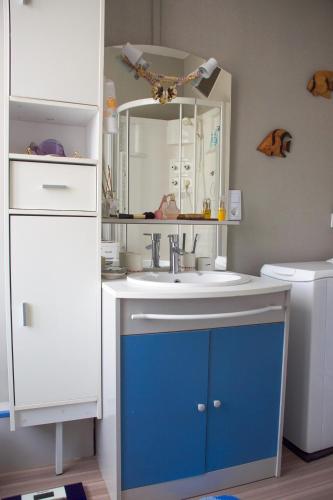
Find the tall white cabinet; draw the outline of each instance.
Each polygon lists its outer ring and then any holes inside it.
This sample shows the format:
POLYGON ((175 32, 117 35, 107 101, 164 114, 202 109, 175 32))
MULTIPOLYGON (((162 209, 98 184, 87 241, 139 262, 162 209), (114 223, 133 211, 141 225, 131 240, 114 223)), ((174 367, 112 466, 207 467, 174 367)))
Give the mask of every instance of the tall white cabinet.
POLYGON ((84 401, 97 401, 98 373, 97 364, 92 360, 97 360, 96 325, 97 312, 96 301, 96 242, 95 219, 87 217, 18 216, 12 215, 10 219, 11 247, 11 291, 12 313, 12 338, 14 358, 15 393, 15 409, 22 409, 34 407, 44 407, 52 403, 84 401))
POLYGON ((11 428, 101 416, 100 256, 99 252, 100 228, 101 145, 104 27, 104 0, 4 0, 5 37, 7 70, 5 102, 6 135, 5 140, 5 237, 7 317, 7 352, 9 380, 11 428), (57 139, 64 145, 66 157, 28 155, 26 149, 32 141, 38 143, 47 139, 57 139))
POLYGON ((99 64, 102 6, 100 0, 10 0, 11 46, 11 95, 15 96, 99 105, 99 94, 96 76, 99 72, 99 64))

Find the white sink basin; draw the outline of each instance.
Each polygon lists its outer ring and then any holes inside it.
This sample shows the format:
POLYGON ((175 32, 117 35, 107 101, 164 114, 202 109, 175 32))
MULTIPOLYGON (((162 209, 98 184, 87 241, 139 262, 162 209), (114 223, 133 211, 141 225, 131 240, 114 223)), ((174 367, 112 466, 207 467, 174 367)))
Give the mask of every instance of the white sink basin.
POLYGON ((208 287, 231 286, 240 285, 248 282, 252 278, 235 273, 222 271, 212 271, 208 272, 189 272, 179 273, 174 275, 166 272, 146 272, 134 274, 127 277, 127 280, 132 284, 147 286, 169 287, 176 287, 181 288, 185 287, 189 288, 196 287, 208 287))

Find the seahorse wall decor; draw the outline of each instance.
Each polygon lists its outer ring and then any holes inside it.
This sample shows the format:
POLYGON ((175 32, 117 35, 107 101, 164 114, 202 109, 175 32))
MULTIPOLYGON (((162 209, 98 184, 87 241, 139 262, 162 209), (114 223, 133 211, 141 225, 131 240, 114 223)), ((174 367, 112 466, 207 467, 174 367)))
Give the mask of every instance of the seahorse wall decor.
POLYGON ((325 70, 321 70, 315 72, 313 76, 308 82, 307 86, 307 90, 312 93, 313 96, 321 96, 327 98, 331 98, 331 92, 333 89, 333 71, 325 70))
POLYGON ((284 129, 276 129, 271 131, 258 146, 257 150, 264 154, 268 156, 273 156, 285 158, 286 156, 285 152, 290 152, 291 140, 287 140, 292 138, 290 133, 284 129))

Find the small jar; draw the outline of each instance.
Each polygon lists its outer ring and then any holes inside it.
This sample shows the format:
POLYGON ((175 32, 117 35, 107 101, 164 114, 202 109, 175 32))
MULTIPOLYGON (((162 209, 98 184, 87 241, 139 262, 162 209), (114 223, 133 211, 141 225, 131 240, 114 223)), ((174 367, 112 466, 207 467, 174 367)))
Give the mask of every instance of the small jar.
POLYGON ((115 217, 118 215, 119 211, 119 206, 118 201, 116 197, 116 192, 111 192, 110 205, 110 215, 111 217, 115 217))
POLYGON ((114 192, 108 191, 103 199, 102 204, 102 216, 105 217, 117 217, 119 211, 118 206, 118 201, 116 197, 116 193, 114 192))
POLYGON ((107 192, 103 198, 102 203, 102 217, 109 217, 110 215, 111 194, 110 192, 107 192))

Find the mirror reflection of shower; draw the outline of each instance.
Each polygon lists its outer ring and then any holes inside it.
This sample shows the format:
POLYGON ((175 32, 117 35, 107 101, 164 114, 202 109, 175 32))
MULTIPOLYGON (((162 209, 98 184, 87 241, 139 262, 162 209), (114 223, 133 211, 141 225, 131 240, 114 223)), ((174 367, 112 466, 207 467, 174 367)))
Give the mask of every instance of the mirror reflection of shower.
MULTIPOLYGON (((207 198, 211 199, 212 217, 216 217, 220 192, 221 166, 221 105, 199 104, 193 99, 182 99, 181 102, 158 107, 150 104, 129 103, 120 114, 119 154, 118 161, 119 170, 118 189, 121 211, 132 213, 154 212, 159 206, 163 195, 173 193, 178 207, 182 213, 202 213, 203 201, 207 198)), ((193 230, 191 226, 183 226, 181 230, 186 236, 189 248, 193 242, 194 233, 199 233, 198 256, 209 256, 216 245, 216 232, 214 227, 197 225, 193 230)), ((152 227, 127 226, 127 245, 131 251, 137 251, 149 255, 141 232, 153 231, 152 227)), ((178 227, 158 226, 158 232, 162 232, 161 254, 162 258, 168 259, 168 249, 167 234, 178 231, 178 227)))

